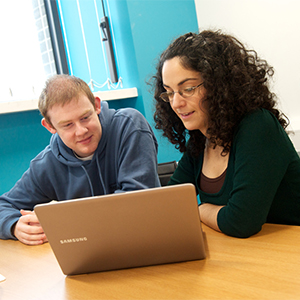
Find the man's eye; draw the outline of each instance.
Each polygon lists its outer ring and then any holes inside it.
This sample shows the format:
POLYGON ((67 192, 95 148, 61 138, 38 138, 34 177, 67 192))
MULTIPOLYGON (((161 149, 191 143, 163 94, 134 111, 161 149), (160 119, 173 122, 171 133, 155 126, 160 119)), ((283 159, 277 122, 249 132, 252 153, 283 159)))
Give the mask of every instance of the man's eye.
POLYGON ((82 118, 83 121, 88 120, 90 116, 87 116, 85 117, 82 118))

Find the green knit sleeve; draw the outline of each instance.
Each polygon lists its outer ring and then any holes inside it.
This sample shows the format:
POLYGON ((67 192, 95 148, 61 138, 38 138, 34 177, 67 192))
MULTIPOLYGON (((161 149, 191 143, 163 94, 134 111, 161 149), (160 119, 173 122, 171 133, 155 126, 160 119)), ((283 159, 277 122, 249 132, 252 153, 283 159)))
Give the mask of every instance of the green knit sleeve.
POLYGON ((244 117, 235 134, 233 144, 231 150, 231 155, 234 162, 234 167, 232 172, 233 186, 226 206, 220 210, 217 219, 220 230, 228 235, 239 237, 248 237, 260 231, 262 226, 266 221, 273 200, 277 190, 287 169, 289 162, 289 154, 293 147, 287 135, 275 117, 267 110, 262 109, 244 117))

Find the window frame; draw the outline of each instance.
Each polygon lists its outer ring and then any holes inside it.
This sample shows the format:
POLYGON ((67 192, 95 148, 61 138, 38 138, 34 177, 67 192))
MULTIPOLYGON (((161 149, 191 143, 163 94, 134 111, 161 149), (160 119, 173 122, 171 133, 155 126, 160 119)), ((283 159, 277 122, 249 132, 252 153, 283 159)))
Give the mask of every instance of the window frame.
POLYGON ((59 17, 57 5, 56 1, 50 0, 44 0, 44 4, 49 28, 52 46, 54 55, 55 63, 57 74, 69 74, 69 69, 66 54, 60 22, 59 17))

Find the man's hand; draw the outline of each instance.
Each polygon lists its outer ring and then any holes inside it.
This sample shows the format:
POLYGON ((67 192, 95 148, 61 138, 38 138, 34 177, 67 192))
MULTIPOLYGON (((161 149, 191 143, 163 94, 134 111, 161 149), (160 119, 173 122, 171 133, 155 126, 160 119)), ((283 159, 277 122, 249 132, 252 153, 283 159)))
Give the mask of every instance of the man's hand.
POLYGON ((20 211, 22 215, 16 224, 14 230, 14 234, 17 239, 21 242, 28 245, 39 245, 44 243, 48 241, 46 236, 40 224, 36 215, 33 211, 29 211, 21 210, 20 211))

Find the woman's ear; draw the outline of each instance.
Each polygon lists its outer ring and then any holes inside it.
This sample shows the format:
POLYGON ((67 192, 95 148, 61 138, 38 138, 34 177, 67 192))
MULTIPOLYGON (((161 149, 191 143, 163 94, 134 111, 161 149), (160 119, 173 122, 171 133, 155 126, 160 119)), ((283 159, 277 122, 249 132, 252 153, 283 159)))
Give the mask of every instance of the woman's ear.
POLYGON ((56 129, 54 128, 53 127, 53 126, 46 121, 44 117, 41 122, 42 126, 46 128, 50 133, 54 134, 56 133, 56 129))

